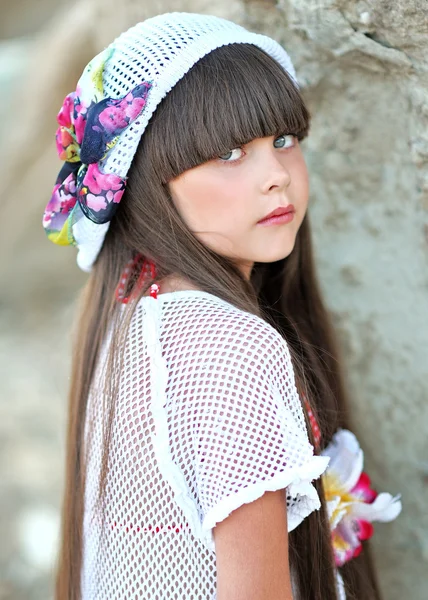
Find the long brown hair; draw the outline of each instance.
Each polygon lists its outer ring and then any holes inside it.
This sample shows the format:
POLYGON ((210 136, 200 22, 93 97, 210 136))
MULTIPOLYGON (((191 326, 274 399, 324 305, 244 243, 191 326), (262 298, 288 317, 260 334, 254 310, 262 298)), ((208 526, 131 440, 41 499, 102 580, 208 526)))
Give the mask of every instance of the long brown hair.
MULTIPOLYGON (((158 279, 174 273, 190 281, 199 289, 215 295, 243 310, 264 318, 284 336, 290 348, 299 389, 310 401, 321 427, 323 448, 327 444, 338 427, 349 427, 347 402, 338 349, 330 319, 322 298, 314 264, 309 216, 305 216, 297 236, 294 249, 288 257, 273 263, 255 263, 250 281, 245 279, 233 261, 204 246, 188 227, 176 209, 169 193, 168 182, 186 170, 257 138, 292 132, 301 141, 309 132, 310 115, 301 95, 283 69, 263 51, 250 44, 231 44, 215 50, 196 63, 174 87, 157 108, 142 138, 129 173, 127 188, 83 293, 75 337, 68 423, 66 480, 62 519, 62 535, 56 585, 56 600, 79 600, 82 541, 83 494, 85 483, 85 443, 84 434, 87 400, 100 348, 110 324, 114 324, 105 384, 105 410, 107 422, 99 495, 101 499, 106 482, 109 435, 114 418, 117 381, 115 365, 120 359, 120 350, 137 302, 153 281, 149 280, 124 310, 120 310, 113 294, 126 264, 136 252, 156 263, 158 279)), ((322 482, 320 478, 314 483, 321 499, 321 510, 312 512, 289 536, 290 563, 296 573, 298 585, 304 600, 337 600, 332 546, 322 482)), ((381 600, 366 542, 362 554, 341 569, 348 599, 381 600)), ((309 439, 314 440, 308 423, 309 439)))

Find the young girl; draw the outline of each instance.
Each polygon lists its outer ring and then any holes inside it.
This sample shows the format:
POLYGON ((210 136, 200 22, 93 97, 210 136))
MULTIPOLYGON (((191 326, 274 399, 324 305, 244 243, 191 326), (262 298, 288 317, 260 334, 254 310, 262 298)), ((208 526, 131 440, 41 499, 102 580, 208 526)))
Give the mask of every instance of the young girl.
POLYGON ((91 273, 83 296, 73 362, 70 397, 66 483, 56 595, 57 600, 163 599, 180 600, 313 600, 380 599, 366 540, 372 533, 371 520, 392 520, 402 509, 398 497, 375 493, 362 469, 362 451, 348 427, 348 415, 334 336, 315 273, 308 213, 308 176, 300 143, 308 133, 310 117, 299 90, 293 65, 286 51, 273 40, 214 16, 171 12, 146 20, 124 33, 90 62, 58 114, 57 147, 64 164, 44 215, 44 226, 51 241, 78 246, 78 266, 91 273))

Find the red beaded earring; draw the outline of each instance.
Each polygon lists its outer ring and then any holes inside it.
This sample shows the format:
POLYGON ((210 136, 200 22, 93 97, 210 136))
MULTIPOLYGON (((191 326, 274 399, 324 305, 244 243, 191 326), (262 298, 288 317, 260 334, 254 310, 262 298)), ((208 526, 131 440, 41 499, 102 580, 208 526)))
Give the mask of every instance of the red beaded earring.
MULTIPOLYGON (((156 299, 160 290, 160 285, 156 283, 153 283, 150 287, 150 296, 156 299)), ((157 276, 157 272, 155 264, 151 262, 149 262, 151 273, 152 278, 155 279, 157 276)))
MULTIPOLYGON (((128 262, 122 274, 118 285, 115 292, 116 299, 122 303, 127 304, 131 295, 138 292, 143 286, 145 278, 147 274, 147 267, 150 267, 150 274, 153 279, 155 279, 157 275, 156 267, 154 263, 146 259, 140 254, 138 254, 128 262), (133 286, 131 294, 125 297, 125 291, 129 283, 130 278, 136 269, 141 269, 135 286, 133 286)), ((160 289, 159 284, 155 283, 150 286, 150 296, 156 299, 160 289)))

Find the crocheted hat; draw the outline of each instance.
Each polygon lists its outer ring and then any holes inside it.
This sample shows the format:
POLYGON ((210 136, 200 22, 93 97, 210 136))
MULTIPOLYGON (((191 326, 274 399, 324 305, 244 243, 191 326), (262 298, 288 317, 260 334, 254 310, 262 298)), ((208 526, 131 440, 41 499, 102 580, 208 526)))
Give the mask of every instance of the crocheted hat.
POLYGON ((58 154, 65 163, 59 174, 50 200, 44 212, 43 225, 50 241, 62 245, 75 245, 78 249, 77 264, 83 271, 90 271, 102 246, 107 230, 125 189, 128 171, 141 138, 157 106, 173 87, 198 60, 218 47, 233 43, 250 43, 262 49, 281 65, 298 88, 294 67, 288 54, 275 40, 263 35, 253 33, 230 21, 211 15, 174 12, 159 15, 139 23, 122 34, 89 62, 79 80, 75 91, 67 95, 57 117, 59 125, 56 135, 58 154))

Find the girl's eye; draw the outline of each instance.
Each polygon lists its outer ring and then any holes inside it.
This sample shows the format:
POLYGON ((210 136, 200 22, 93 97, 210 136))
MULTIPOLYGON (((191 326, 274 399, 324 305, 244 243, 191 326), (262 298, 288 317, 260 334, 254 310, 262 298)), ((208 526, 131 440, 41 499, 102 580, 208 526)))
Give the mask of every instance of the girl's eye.
MULTIPOLYGON (((274 140, 274 148, 290 148, 294 146, 295 142, 294 140, 295 136, 291 134, 283 134, 274 140)), ((236 148, 224 154, 219 156, 218 158, 225 162, 234 162, 238 161, 241 157, 235 155, 235 159, 231 160, 233 156, 233 153, 242 152, 242 148, 236 148)))
POLYGON ((294 145, 294 137, 296 136, 290 135, 292 134, 288 135, 285 134, 280 136, 274 140, 274 145, 276 148, 291 147, 294 145), (287 138, 289 139, 290 145, 287 146, 287 138))
MULTIPOLYGON (((224 154, 219 156, 220 159, 226 162, 235 162, 231 160, 229 160, 232 156, 234 152, 241 152, 243 151, 239 148, 236 148, 224 154)), ((236 160, 240 158, 239 156, 234 159, 236 160)))

